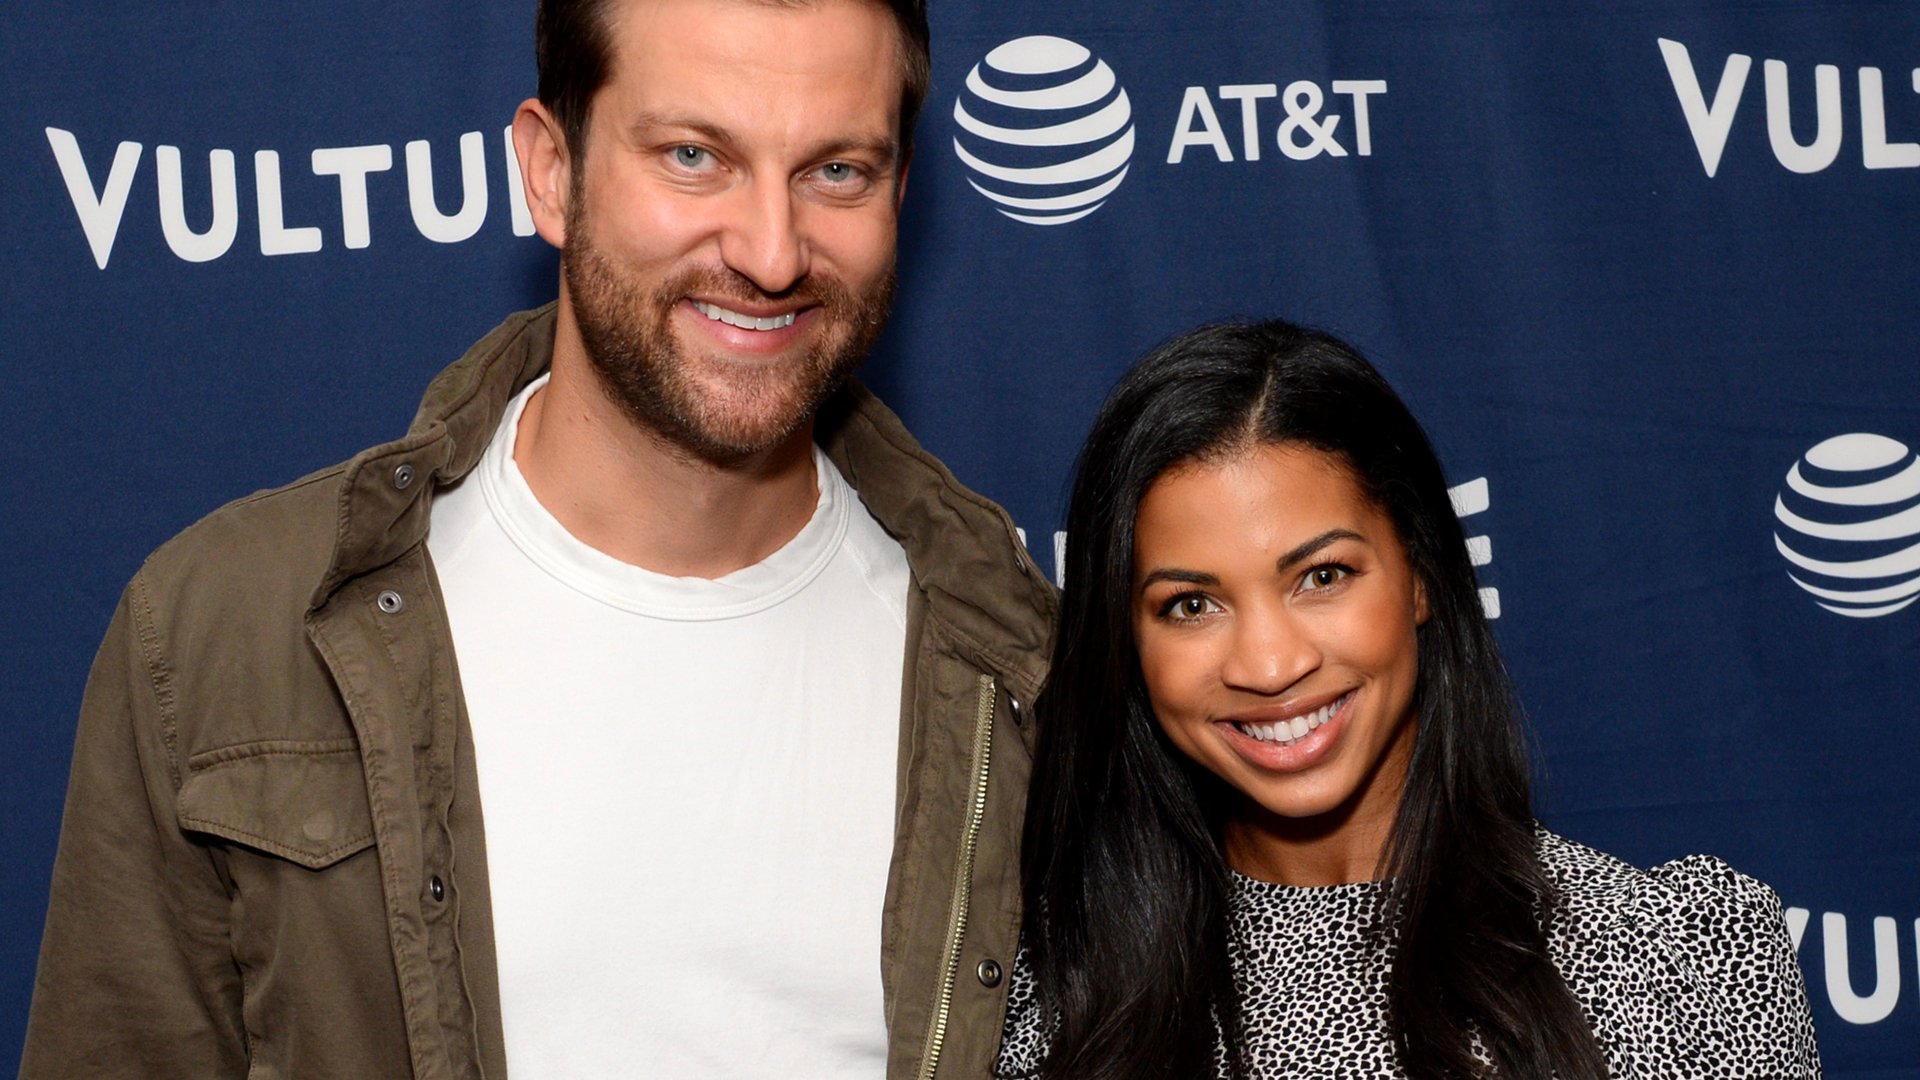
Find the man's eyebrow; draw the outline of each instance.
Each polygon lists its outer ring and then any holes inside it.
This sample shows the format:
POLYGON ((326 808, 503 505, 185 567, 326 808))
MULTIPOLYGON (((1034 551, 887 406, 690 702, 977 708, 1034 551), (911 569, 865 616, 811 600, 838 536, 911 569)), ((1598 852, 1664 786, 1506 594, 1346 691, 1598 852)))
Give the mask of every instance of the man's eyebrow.
MULTIPOLYGON (((635 142, 643 144, 657 137, 660 129, 691 132, 712 143, 722 146, 737 145, 737 138, 728 129, 698 118, 650 112, 642 112, 635 117, 628 128, 635 142)), ((897 140, 891 136, 873 138, 847 137, 826 141, 810 149, 806 156, 809 160, 858 153, 870 155, 882 169, 894 166, 898 156, 897 140)))
POLYGON ((628 129, 636 141, 644 142, 658 129, 666 128, 693 132, 714 143, 730 146, 735 141, 733 135, 724 128, 710 122, 690 117, 682 117, 650 112, 643 112, 634 117, 628 129))
POLYGON ((892 167, 898 159, 897 141, 891 137, 868 139, 848 137, 823 143, 810 154, 809 158, 824 158, 842 156, 851 153, 863 153, 872 157, 877 165, 883 169, 892 167))

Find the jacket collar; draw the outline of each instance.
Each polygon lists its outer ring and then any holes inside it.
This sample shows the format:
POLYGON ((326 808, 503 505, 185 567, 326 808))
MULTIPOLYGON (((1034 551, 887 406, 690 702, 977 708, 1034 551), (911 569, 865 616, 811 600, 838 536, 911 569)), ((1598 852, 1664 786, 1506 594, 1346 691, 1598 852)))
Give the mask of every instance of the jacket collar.
POLYGON ((1044 681, 1057 605, 1056 593, 1028 553, 1005 510, 959 483, 946 466, 921 447, 894 413, 856 381, 821 410, 814 437, 859 495, 870 513, 905 549, 914 577, 926 596, 928 618, 937 621, 971 653, 975 665, 998 674, 1013 694, 1031 701, 1044 681))
POLYGON ((406 436, 361 452, 345 464, 338 488, 336 533, 328 568, 312 596, 311 606, 318 610, 345 581, 393 562, 426 538, 432 489, 464 477, 478 463, 512 396, 546 369, 552 353, 555 303, 540 308, 512 315, 432 380, 406 436))
MULTIPOLYGON (((944 465, 920 447, 893 413, 857 382, 822 409, 815 437, 880 524, 903 545, 932 617, 1016 692, 1031 700, 1043 680, 1056 602, 1054 591, 1020 542, 1004 510, 961 485, 944 465)), ((514 396, 549 367, 554 343, 555 303, 510 316, 431 382, 406 436, 364 451, 345 465, 339 484, 336 534, 329 566, 311 601, 317 609, 346 581, 393 562, 426 539, 432 490, 462 478, 477 465, 514 396)))

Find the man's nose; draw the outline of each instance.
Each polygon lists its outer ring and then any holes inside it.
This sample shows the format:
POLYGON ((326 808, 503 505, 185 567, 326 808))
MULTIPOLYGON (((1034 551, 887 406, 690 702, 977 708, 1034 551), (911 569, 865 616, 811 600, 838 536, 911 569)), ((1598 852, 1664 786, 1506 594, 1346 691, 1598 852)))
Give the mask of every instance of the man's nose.
POLYGON ((1323 660, 1322 651, 1312 637, 1293 615, 1283 609, 1260 606, 1242 612, 1231 627, 1231 636, 1221 668, 1221 680, 1230 687, 1268 695, 1279 694, 1319 667, 1323 660))
POLYGON ((810 254, 802 232, 792 193, 786 185, 753 183, 743 186, 721 235, 721 257, 727 267, 752 281, 763 293, 780 294, 790 290, 807 272, 810 254))

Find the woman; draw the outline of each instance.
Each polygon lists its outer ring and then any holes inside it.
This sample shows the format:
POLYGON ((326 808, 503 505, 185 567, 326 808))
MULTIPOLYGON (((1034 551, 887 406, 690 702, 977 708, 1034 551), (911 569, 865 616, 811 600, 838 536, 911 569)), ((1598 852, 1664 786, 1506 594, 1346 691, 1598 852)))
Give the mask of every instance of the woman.
POLYGON ((1047 1078, 1365 1076, 1545 1078, 1819 1076, 1804 987, 1775 894, 1715 859, 1694 856, 1644 872, 1541 830, 1531 815, 1527 765, 1514 705, 1437 459, 1419 426, 1376 371, 1342 342, 1283 323, 1202 327, 1156 350, 1120 383, 1094 424, 1071 496, 1064 616, 1045 695, 1022 855, 1028 922, 1012 985, 999 1076, 1047 1078))

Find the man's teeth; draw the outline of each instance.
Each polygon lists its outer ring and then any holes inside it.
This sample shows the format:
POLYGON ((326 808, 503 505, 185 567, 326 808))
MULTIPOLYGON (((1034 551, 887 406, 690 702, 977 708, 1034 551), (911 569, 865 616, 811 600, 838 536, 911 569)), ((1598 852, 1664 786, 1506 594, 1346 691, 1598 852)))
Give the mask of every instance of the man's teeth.
POLYGON ((1236 722, 1234 726, 1243 734, 1260 741, 1290 745, 1303 739, 1313 730, 1324 724, 1340 711, 1351 696, 1352 692, 1308 714, 1266 724, 1248 724, 1236 722))
POLYGON ((758 318, 739 313, 710 303, 695 301, 693 306, 711 320, 718 321, 741 328, 760 331, 767 331, 792 325, 795 320, 795 313, 791 312, 764 318, 758 318))

